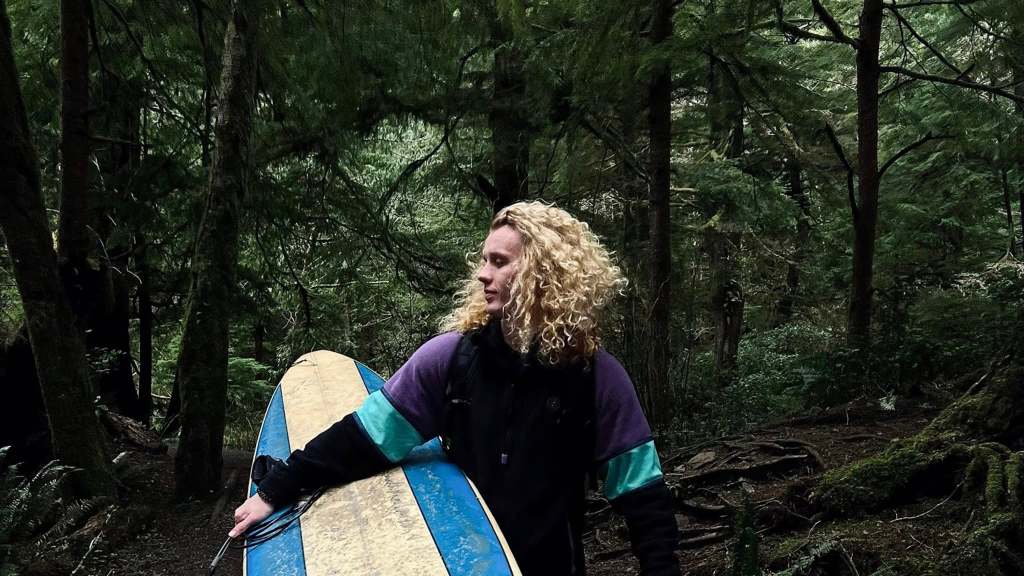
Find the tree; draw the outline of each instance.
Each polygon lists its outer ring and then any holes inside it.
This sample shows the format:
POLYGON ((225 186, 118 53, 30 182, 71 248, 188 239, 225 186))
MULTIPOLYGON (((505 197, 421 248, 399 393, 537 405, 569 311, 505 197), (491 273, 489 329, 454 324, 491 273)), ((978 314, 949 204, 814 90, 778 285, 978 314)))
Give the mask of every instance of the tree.
POLYGON ((238 217, 248 185, 251 158, 250 149, 256 78, 256 33, 259 21, 259 0, 239 0, 234 3, 224 40, 219 106, 214 131, 214 153, 210 168, 206 204, 196 237, 189 302, 185 318, 177 375, 181 396, 181 434, 175 462, 176 495, 180 498, 207 496, 219 489, 225 416, 230 315, 233 294, 236 290, 236 272, 238 253, 238 217))
POLYGON ((490 19, 491 42, 494 50, 492 74, 492 94, 489 115, 491 134, 494 181, 492 200, 495 212, 517 201, 527 198, 529 193, 529 170, 532 133, 529 112, 527 106, 527 83, 525 71, 526 55, 509 22, 515 20, 517 11, 525 9, 520 5, 520 0, 515 0, 504 5, 499 1, 488 11, 493 13, 490 19))
MULTIPOLYGON (((708 221, 704 234, 704 250, 709 255, 712 280, 710 306, 714 332, 715 377, 721 386, 733 380, 743 323, 744 296, 737 266, 743 236, 736 230, 737 208, 734 199, 727 194, 702 200, 704 216, 708 221)), ((745 41, 745 31, 720 35, 721 46, 712 46, 709 53, 707 114, 709 119, 710 148, 730 162, 740 162, 744 151, 744 105, 737 80, 729 69, 723 52, 740 52, 745 41)), ((722 18, 730 22, 743 21, 735 3, 728 3, 719 11, 713 0, 707 4, 708 21, 722 18)))
MULTIPOLYGON (((78 493, 82 495, 114 495, 114 481, 102 430, 92 408, 93 395, 84 343, 78 331, 72 310, 62 286, 40 188, 40 174, 18 81, 11 44, 11 31, 4 1, 0 1, 0 221, 7 244, 25 315, 25 320, 46 407, 55 456, 63 462, 81 468, 74 481, 78 493)), ((62 6, 68 13, 71 20, 84 13, 84 4, 66 1, 62 6)))
POLYGON ((671 67, 664 48, 672 33, 672 0, 654 0, 652 4, 651 31, 651 49, 656 60, 648 86, 648 122, 650 134, 649 177, 649 216, 650 254, 649 277, 649 320, 648 343, 650 347, 647 379, 651 398, 648 415, 654 426, 664 428, 671 424, 674 413, 674 396, 669 375, 671 347, 671 224, 670 217, 671 141, 672 119, 671 115, 672 87, 671 67))

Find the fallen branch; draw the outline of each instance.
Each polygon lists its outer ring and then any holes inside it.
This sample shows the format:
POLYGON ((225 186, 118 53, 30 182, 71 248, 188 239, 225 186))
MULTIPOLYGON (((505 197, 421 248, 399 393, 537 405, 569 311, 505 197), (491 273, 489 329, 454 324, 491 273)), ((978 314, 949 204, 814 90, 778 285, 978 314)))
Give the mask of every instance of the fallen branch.
POLYGON ((723 478, 727 479, 738 476, 742 476, 750 478, 761 476, 766 476, 777 469, 791 466, 796 462, 805 460, 808 456, 807 454, 791 454, 769 460, 748 465, 722 467, 690 474, 679 474, 671 473, 666 475, 676 477, 679 481, 694 484, 715 482, 723 478))

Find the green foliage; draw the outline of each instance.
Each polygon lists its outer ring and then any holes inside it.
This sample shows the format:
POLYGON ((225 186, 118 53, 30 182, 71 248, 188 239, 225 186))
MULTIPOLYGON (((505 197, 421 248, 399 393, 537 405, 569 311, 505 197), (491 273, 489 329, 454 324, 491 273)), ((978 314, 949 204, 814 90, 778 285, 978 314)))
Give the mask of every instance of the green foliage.
POLYGON ((0 451, 0 574, 17 574, 21 565, 35 553, 35 546, 64 536, 100 507, 110 503, 108 498, 96 498, 69 502, 65 497, 64 488, 69 475, 74 473, 75 469, 53 461, 45 465, 30 478, 20 475, 19 465, 7 462, 9 447, 2 447, 0 451))
POLYGON ((762 576, 758 556, 758 538, 756 530, 755 515, 748 497, 745 493, 743 506, 737 516, 735 523, 736 540, 733 551, 731 576, 762 576))
POLYGON ((275 385, 270 379, 273 373, 271 368, 250 358, 229 357, 228 373, 227 426, 225 433, 225 441, 226 445, 247 449, 255 447, 265 408, 273 393, 275 385))

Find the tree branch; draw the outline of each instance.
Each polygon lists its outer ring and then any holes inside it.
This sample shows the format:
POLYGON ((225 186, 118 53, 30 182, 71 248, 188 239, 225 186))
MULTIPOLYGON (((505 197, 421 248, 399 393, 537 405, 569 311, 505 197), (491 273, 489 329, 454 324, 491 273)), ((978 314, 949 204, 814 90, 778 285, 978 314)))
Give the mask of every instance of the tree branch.
POLYGON ((821 3, 820 0, 812 0, 812 5, 815 13, 830 32, 831 32, 838 42, 848 44, 856 49, 859 49, 859 40, 848 37, 843 31, 841 26, 821 3))
POLYGON ((934 135, 930 132, 923 137, 900 150, 885 162, 880 169, 878 173, 878 179, 881 180, 887 170, 891 166, 902 157, 917 148, 932 140, 949 139, 953 137, 946 135, 934 135))
POLYGON ((883 7, 890 8, 901 9, 906 8, 923 7, 941 5, 963 5, 975 3, 982 0, 922 0, 920 1, 903 3, 899 4, 894 2, 890 3, 885 3, 883 7))
POLYGON ((846 170, 847 174, 847 180, 848 196, 851 209, 855 223, 859 218, 859 210, 856 201, 854 187, 854 171, 848 160, 840 143, 831 125, 826 122, 825 129, 826 133, 836 153, 846 170))
POLYGON ((899 66, 881 66, 879 72, 901 74, 913 78, 938 83, 962 87, 989 93, 1002 97, 1024 105, 1024 96, 1020 96, 997 87, 958 78, 950 78, 926 73, 918 72, 899 66))
POLYGON ((934 47, 916 31, 905 17, 895 7, 889 6, 890 10, 901 24, 909 31, 911 35, 923 45, 945 65, 956 73, 958 78, 963 78, 966 73, 953 64, 940 52, 934 47))
POLYGON ((800 27, 796 24, 785 19, 781 0, 773 0, 776 17, 776 25, 780 31, 793 37, 811 40, 834 43, 848 43, 834 36, 828 36, 811 32, 800 27))
POLYGON ((962 4, 967 2, 953 2, 959 12, 966 18, 976 27, 986 34, 990 36, 1017 46, 1022 46, 1021 43, 1013 39, 1000 34, 994 31, 990 28, 981 23, 979 19, 969 14, 962 4))

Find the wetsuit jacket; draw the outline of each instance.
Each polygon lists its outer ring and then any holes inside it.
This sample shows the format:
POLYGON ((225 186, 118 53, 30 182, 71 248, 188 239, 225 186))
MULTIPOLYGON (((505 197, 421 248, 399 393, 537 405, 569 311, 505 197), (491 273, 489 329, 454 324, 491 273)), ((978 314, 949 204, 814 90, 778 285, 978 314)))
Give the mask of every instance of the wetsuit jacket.
POLYGON ((607 351, 599 350, 589 367, 552 368, 519 356, 506 345, 495 322, 480 331, 463 336, 457 333, 442 334, 425 343, 380 391, 371 394, 360 409, 342 419, 289 457, 287 467, 272 472, 259 486, 274 505, 292 500, 302 489, 357 480, 394 466, 414 447, 435 436, 444 435, 449 457, 473 480, 501 528, 525 576, 584 574, 582 544, 586 472, 595 470, 603 480, 603 490, 613 507, 625 516, 633 548, 645 575, 679 575, 674 549, 678 536, 670 495, 664 483, 648 425, 642 413, 634 389, 622 366, 607 351), (466 366, 456 361, 456 354, 468 351, 473 360, 466 366))

